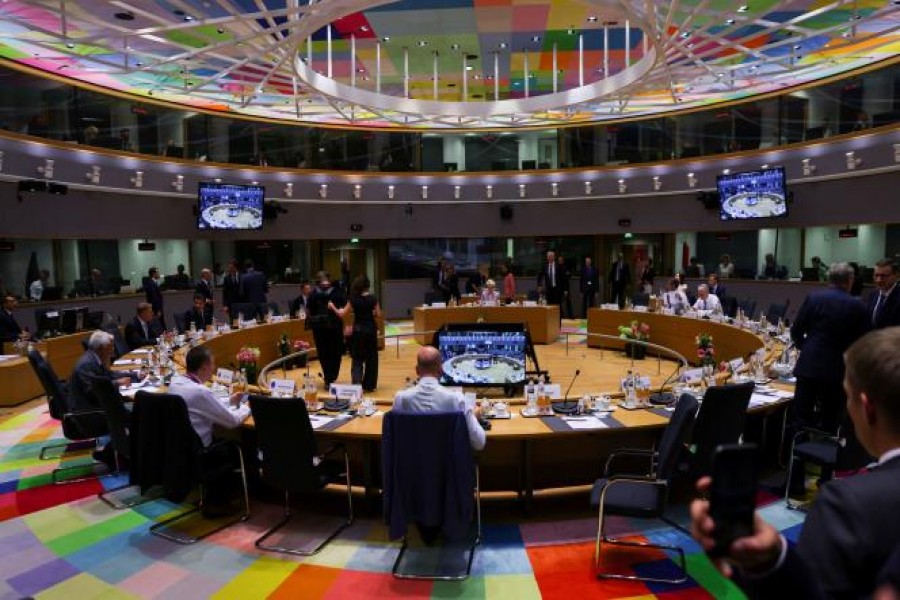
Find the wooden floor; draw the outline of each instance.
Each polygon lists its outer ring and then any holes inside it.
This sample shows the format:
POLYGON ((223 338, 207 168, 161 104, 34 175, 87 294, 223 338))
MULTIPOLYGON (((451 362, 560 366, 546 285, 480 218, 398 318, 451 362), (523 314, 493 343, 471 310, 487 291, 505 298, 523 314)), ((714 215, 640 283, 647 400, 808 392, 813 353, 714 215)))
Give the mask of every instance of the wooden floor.
MULTIPOLYGON (((581 371, 573 386, 569 398, 576 398, 585 394, 613 393, 619 389, 619 382, 632 367, 640 375, 650 377, 653 386, 661 384, 679 367, 676 362, 649 356, 643 360, 631 361, 620 352, 588 348, 582 338, 571 335, 567 352, 564 335, 554 344, 535 346, 540 368, 549 371, 552 383, 560 383, 563 394, 571 381, 577 369, 581 371)), ((397 345, 393 339, 388 339, 384 350, 379 353, 379 378, 376 392, 366 395, 381 403, 391 403, 396 392, 406 386, 408 380, 415 381, 415 357, 420 344, 407 342, 397 345)), ((349 356, 344 356, 338 383, 350 383, 351 360, 349 356)), ((502 397, 504 392, 498 388, 473 388, 479 396, 502 397)), ((302 371, 294 371, 290 375, 299 382, 302 377, 302 371)), ((310 367, 310 373, 317 374, 318 364, 314 361, 310 367)), ((533 370, 530 359, 526 368, 533 370)), ((280 371, 275 377, 282 376, 280 371)))

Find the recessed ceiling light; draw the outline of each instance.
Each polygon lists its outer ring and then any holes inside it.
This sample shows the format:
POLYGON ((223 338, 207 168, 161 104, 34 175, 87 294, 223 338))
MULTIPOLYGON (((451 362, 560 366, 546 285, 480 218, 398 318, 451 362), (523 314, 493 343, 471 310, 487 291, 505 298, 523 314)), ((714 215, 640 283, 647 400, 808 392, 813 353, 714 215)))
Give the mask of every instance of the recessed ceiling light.
POLYGON ((793 48, 795 50, 799 50, 801 49, 801 45, 797 44, 799 45, 794 45, 793 48))
POLYGON ((455 51, 459 50, 459 44, 455 43, 450 45, 451 50, 455 51))
POLYGON ((592 23, 597 22, 598 18, 596 15, 591 15, 587 17, 587 21, 592 23))
POLYGON ((501 49, 503 49, 507 48, 508 44, 505 42, 500 42, 497 46, 501 49))
POLYGON ((466 65, 465 69, 467 70, 465 71, 470 71, 474 69, 473 65, 466 65))
POLYGON ((745 12, 749 9, 748 5, 741 5, 737 10, 737 12, 745 12))
POLYGON ((733 19, 728 19, 725 21, 727 25, 733 25, 735 22, 735 20, 733 19))
POLYGON ((189 22, 194 20, 194 17, 190 15, 185 15, 184 18, 185 21, 189 22))
POLYGON ((139 61, 135 63, 136 68, 137 67, 142 67, 143 65, 144 64, 140 61, 139 61))
POLYGON ((358 68, 357 71, 359 73, 364 73, 365 71, 366 70, 362 68, 358 68))

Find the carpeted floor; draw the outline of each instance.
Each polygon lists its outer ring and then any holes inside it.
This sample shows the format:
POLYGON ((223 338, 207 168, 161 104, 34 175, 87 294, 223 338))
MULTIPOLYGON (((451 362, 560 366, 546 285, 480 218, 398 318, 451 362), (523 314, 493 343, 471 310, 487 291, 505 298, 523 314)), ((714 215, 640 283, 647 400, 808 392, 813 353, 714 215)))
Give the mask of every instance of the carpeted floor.
MULTIPOLYGON (((587 510, 550 510, 546 516, 524 519, 513 506, 487 508, 483 542, 475 554, 472 577, 461 583, 395 580, 389 573, 400 546, 386 539, 386 530, 376 518, 360 518, 317 556, 304 559, 257 551, 252 542, 279 517, 280 507, 254 500, 252 518, 192 546, 180 546, 148 534, 151 522, 177 508, 166 501, 154 501, 130 510, 114 511, 96 498, 97 491, 123 483, 113 478, 63 485, 49 484, 49 474, 58 461, 38 461, 40 447, 61 436, 59 429, 42 404, 13 416, 0 425, 0 510, 0 599, 28 597, 73 599, 134 597, 147 598, 424 598, 608 598, 737 598, 741 592, 717 574, 690 538, 666 525, 612 518, 610 531, 626 537, 679 544, 688 554, 690 581, 679 586, 596 580, 591 569, 596 520, 587 510)), ((610 566, 641 574, 664 572, 674 565, 663 552, 614 552, 608 555, 610 566)), ((763 516, 793 538, 797 533, 803 516, 784 510, 782 503, 761 497, 763 516)), ((684 523, 686 507, 672 507, 673 516, 684 523)))

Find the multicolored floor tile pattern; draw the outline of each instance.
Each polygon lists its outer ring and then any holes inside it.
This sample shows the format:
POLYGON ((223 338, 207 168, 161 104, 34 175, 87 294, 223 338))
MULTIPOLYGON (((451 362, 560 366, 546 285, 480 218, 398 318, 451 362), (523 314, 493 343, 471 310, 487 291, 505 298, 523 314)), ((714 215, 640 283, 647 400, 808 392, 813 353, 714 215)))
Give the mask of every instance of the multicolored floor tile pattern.
MULTIPOLYGON (((152 522, 176 508, 166 501, 153 501, 129 510, 115 511, 97 499, 97 492, 123 483, 111 477, 64 485, 51 485, 48 474, 59 462, 38 460, 39 449, 62 436, 43 405, 29 408, 0 424, 0 546, 0 600, 26 597, 69 600, 93 598, 335 598, 509 598, 517 600, 536 598, 661 598, 677 600, 743 597, 732 584, 718 574, 690 538, 671 527, 622 519, 610 520, 611 532, 631 538, 678 544, 687 551, 690 579, 680 586, 596 580, 592 572, 593 540, 597 520, 586 510, 553 518, 523 518, 516 507, 488 509, 483 540, 475 555, 472 577, 463 582, 400 581, 389 574, 400 545, 386 539, 386 530, 376 518, 360 518, 316 556, 305 559, 257 551, 252 542, 279 517, 280 507, 254 500, 252 517, 194 545, 181 546, 151 535, 148 529, 152 522)), ((661 552, 626 553, 616 557, 609 565, 644 575, 671 569, 674 564, 661 552)), ((802 516, 785 510, 780 503, 771 502, 762 509, 765 517, 793 538, 799 529, 802 516)), ((685 521, 684 506, 672 508, 677 519, 685 521)))

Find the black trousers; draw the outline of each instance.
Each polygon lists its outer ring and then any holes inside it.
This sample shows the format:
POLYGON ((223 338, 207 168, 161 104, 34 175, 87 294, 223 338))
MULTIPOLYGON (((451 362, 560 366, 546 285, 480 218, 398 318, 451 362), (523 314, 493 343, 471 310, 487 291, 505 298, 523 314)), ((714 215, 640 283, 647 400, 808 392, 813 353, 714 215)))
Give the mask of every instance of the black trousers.
MULTIPOLYGON (((811 428, 835 435, 844 420, 846 410, 846 396, 840 379, 802 377, 798 376, 795 389, 795 396, 790 408, 788 439, 793 440, 796 434, 805 429, 811 428)), ((803 492, 805 472, 805 462, 796 460, 793 467, 792 480, 788 483, 793 494, 803 492)), ((831 471, 825 468, 821 475, 821 480, 826 481, 831 478, 831 471)))
POLYGON ((611 285, 611 295, 610 302, 618 303, 620 308, 624 307, 625 303, 626 282, 613 282, 611 285))
POLYGON ((340 328, 317 328, 313 330, 313 335, 319 360, 326 386, 337 380, 339 375, 342 357, 344 350, 343 330, 340 328))
POLYGON ((582 317, 587 319, 587 309, 595 305, 595 292, 592 288, 590 291, 586 291, 582 293, 582 317))
POLYGON ((354 331, 351 340, 350 354, 352 359, 351 376, 353 384, 361 384, 365 391, 370 391, 377 388, 378 372, 378 359, 377 334, 373 331, 354 331))

